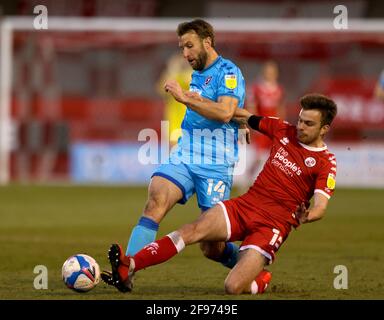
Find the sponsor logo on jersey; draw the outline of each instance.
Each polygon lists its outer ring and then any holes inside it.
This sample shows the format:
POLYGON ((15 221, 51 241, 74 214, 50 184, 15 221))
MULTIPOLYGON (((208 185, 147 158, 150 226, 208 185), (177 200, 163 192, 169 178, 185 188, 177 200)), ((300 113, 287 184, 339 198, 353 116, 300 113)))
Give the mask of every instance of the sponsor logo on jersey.
POLYGON ((210 82, 212 80, 212 76, 209 76, 205 79, 204 86, 207 86, 210 82))
POLYGON ((328 189, 333 190, 335 187, 336 182, 335 175, 333 173, 329 173, 328 175, 327 182, 327 188, 330 188, 328 189))
POLYGON ((307 167, 314 167, 316 164, 316 160, 312 157, 307 157, 304 162, 307 167))
POLYGON ((296 163, 289 160, 288 157, 289 155, 287 151, 282 147, 280 147, 278 151, 275 154, 271 162, 271 164, 272 164, 281 170, 287 175, 293 178, 294 174, 294 173, 299 176, 302 172, 301 168, 296 163))
POLYGON ((286 137, 282 137, 284 138, 280 139, 280 141, 283 145, 287 145, 289 143, 289 139, 286 137))
POLYGON ((229 89, 235 89, 237 86, 237 79, 236 75, 232 74, 227 74, 229 75, 225 75, 225 86, 229 89))

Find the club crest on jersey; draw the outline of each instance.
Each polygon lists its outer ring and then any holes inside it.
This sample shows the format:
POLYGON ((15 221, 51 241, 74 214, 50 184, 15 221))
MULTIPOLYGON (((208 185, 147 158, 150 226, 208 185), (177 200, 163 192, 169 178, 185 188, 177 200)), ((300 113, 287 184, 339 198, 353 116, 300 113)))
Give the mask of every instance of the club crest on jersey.
POLYGON ((209 76, 205 79, 204 86, 207 86, 210 82, 212 80, 212 76, 209 76))
POLYGON ((227 74, 229 75, 225 75, 225 86, 229 89, 235 89, 237 86, 237 80, 236 75, 232 74, 227 74))
POLYGON ((312 157, 307 157, 304 161, 305 165, 308 167, 314 167, 316 164, 316 160, 312 157))
POLYGON ((332 173, 330 173, 328 174, 327 183, 327 188, 330 188, 328 189, 333 190, 335 187, 336 182, 335 177, 336 176, 332 173))

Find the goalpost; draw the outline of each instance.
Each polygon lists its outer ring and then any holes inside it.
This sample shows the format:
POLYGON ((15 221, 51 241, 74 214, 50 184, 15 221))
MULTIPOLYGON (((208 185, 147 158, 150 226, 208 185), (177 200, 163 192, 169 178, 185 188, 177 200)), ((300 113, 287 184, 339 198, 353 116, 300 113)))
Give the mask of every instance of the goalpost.
MULTIPOLYGON (((75 18, 53 17, 48 19, 48 30, 34 30, 33 18, 17 17, 7 17, 0 21, 0 156, 0 185, 6 184, 11 180, 10 169, 10 154, 12 146, 12 117, 11 113, 14 59, 13 50, 16 32, 32 32, 43 35, 49 32, 52 36, 55 32, 64 33, 99 33, 114 34, 121 33, 126 39, 121 41, 130 41, 140 43, 169 43, 176 48, 175 28, 179 23, 191 19, 183 18, 162 19, 158 18, 75 18)), ((213 25, 217 34, 218 42, 226 42, 228 47, 231 43, 243 43, 251 45, 260 41, 278 42, 283 41, 294 41, 299 38, 303 41, 312 41, 317 38, 323 41, 345 42, 359 40, 366 40, 384 44, 384 20, 349 20, 348 29, 336 30, 331 19, 240 19, 206 18, 213 25)))

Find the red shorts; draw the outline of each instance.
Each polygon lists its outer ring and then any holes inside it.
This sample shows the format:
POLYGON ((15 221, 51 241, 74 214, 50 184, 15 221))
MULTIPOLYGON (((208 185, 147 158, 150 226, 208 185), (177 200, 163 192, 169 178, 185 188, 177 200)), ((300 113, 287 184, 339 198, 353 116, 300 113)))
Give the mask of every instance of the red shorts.
POLYGON ((241 198, 235 198, 222 202, 218 203, 223 209, 227 225, 228 236, 227 241, 242 241, 240 248, 240 250, 253 249, 260 253, 269 260, 269 265, 275 260, 275 254, 288 236, 292 226, 288 223, 283 223, 270 219, 266 213, 262 208, 254 207, 250 208, 241 198))

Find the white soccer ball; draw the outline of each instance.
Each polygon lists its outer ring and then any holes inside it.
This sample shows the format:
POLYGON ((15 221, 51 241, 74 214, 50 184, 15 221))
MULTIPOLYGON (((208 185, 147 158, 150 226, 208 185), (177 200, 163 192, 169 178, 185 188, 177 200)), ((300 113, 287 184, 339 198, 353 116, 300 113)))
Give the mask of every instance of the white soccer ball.
POLYGON ((64 263, 62 267, 62 278, 66 286, 71 289, 78 292, 86 292, 94 288, 100 281, 100 269, 98 264, 95 259, 85 254, 77 254, 68 258, 64 263))

